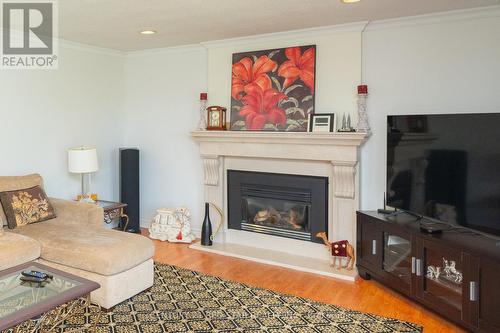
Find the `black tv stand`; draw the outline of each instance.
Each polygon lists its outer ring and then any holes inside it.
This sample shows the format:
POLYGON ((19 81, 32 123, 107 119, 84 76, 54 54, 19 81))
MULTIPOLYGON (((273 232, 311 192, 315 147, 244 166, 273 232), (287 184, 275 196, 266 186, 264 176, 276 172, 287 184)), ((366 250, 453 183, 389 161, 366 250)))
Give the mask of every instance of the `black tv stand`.
POLYGON ((476 332, 500 332, 500 317, 497 312, 500 307, 500 289, 497 284, 500 279, 500 252, 497 239, 473 232, 467 232, 466 228, 437 223, 431 220, 417 223, 411 218, 390 218, 386 215, 373 212, 357 212, 357 267, 360 276, 365 279, 373 278, 467 329, 476 332), (421 231, 420 226, 427 223, 443 226, 442 232, 433 234, 421 231))

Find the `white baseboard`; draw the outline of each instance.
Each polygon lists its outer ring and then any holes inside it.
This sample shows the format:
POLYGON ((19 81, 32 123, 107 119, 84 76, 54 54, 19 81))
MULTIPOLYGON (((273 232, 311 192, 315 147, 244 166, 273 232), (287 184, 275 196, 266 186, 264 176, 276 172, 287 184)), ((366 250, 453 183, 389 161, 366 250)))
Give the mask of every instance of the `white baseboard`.
POLYGON ((140 227, 143 228, 149 229, 151 222, 150 220, 143 218, 141 218, 140 221, 140 227))

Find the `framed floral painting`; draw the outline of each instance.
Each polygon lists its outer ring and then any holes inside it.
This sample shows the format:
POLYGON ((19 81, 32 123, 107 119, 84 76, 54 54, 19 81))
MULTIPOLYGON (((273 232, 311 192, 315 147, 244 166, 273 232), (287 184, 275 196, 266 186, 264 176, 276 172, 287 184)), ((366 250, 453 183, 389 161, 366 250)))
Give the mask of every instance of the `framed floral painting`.
POLYGON ((233 54, 232 65, 231 112, 231 130, 260 131, 308 131, 308 115, 314 113, 316 49, 315 45, 304 46, 258 51, 233 54))

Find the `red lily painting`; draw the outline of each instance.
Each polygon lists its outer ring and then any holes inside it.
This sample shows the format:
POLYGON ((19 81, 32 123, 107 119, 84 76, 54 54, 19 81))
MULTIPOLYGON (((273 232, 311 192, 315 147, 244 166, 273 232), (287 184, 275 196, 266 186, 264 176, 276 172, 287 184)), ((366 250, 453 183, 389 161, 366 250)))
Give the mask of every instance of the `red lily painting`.
POLYGON ((231 98, 231 130, 262 131, 307 131, 308 125, 308 115, 314 112, 314 107, 316 47, 312 45, 307 46, 293 47, 233 54, 231 98))
POLYGON ((302 55, 300 47, 292 47, 285 50, 286 57, 290 60, 285 61, 279 68, 278 75, 285 78, 284 87, 286 88, 293 84, 299 77, 310 90, 314 94, 315 58, 315 48, 308 48, 302 55))
POLYGON ((244 106, 240 109, 239 114, 240 116, 245 117, 245 125, 250 130, 262 130, 266 124, 273 126, 285 126, 286 122, 286 114, 284 109, 278 106, 278 102, 288 97, 283 93, 271 88, 264 90, 257 84, 253 83, 246 86, 245 89, 246 94, 242 99, 244 106))
POLYGON ((246 86, 250 84, 255 83, 262 87, 263 89, 271 85, 271 79, 266 73, 277 70, 277 63, 266 56, 261 56, 254 63, 252 59, 245 57, 235 64, 233 65, 232 72, 232 97, 237 100, 241 99, 242 95, 246 86))

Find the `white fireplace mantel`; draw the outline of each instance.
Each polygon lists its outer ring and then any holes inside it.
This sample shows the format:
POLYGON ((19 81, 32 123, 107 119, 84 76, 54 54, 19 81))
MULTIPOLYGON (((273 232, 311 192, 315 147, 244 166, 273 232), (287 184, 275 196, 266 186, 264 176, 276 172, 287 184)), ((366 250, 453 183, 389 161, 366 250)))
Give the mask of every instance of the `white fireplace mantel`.
POLYGON ((336 196, 352 198, 356 193, 354 180, 356 173, 355 169, 358 162, 358 148, 366 139, 366 133, 304 133, 282 132, 275 133, 261 132, 213 131, 196 131, 191 133, 192 137, 200 143, 200 153, 203 159, 205 175, 205 185, 218 185, 218 170, 220 163, 217 159, 222 156, 237 157, 260 158, 317 161, 328 161, 333 165, 336 181, 334 185, 336 196))
POLYGON ((357 148, 366 140, 366 133, 307 133, 285 132, 255 132, 233 131, 196 131, 191 133, 192 137, 200 143, 200 151, 202 155, 246 156, 262 158, 266 157, 271 158, 277 158, 313 160, 348 161, 353 162, 357 162, 357 148), (264 144, 265 149, 262 149, 264 144))
MULTIPOLYGON (((227 212, 226 176, 229 169, 329 177, 329 192, 328 232, 331 240, 347 239, 354 244, 356 240, 355 215, 359 202, 359 186, 357 168, 359 160, 359 148, 367 138, 367 133, 318 133, 271 132, 219 131, 193 131, 190 136, 199 143, 201 157, 203 161, 204 183, 204 200, 214 203, 227 212)), ((230 249, 232 244, 243 249, 247 254, 252 247, 257 255, 261 250, 282 252, 292 256, 300 251, 302 257, 327 262, 330 258, 326 247, 319 244, 229 229, 227 221, 223 221, 221 232, 216 238, 214 242, 222 245, 222 249, 230 249)), ((325 270, 309 267, 299 267, 287 262, 273 262, 279 265, 332 276, 339 274, 326 274, 330 269, 327 264, 325 270)), ((252 260, 251 255, 244 255, 246 259, 252 260)), ((351 278, 353 274, 346 274, 351 278)))

